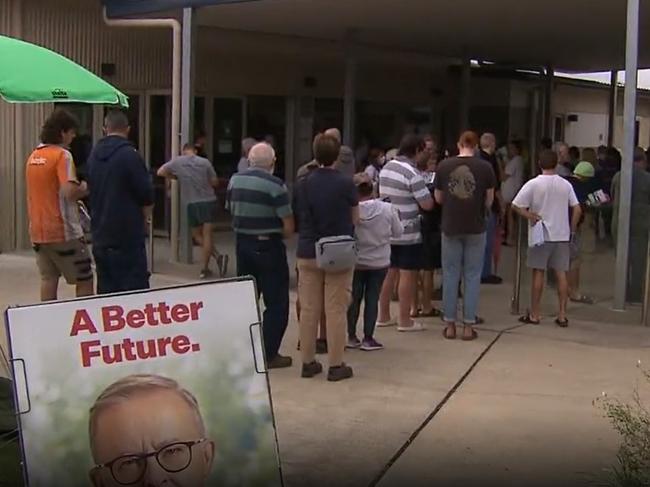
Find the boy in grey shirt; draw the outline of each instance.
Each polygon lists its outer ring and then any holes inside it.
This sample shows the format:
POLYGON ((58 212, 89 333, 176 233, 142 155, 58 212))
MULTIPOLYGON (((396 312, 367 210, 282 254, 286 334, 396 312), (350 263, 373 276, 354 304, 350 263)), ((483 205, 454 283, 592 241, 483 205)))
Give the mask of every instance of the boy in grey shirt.
POLYGON ((186 197, 189 224, 191 228, 193 240, 201 246, 203 251, 202 260, 203 266, 200 276, 202 280, 213 276, 212 272, 209 267, 210 259, 214 256, 221 278, 227 273, 228 256, 220 254, 215 248, 213 236, 217 219, 217 201, 215 189, 218 185, 218 178, 210 160, 197 156, 195 147, 187 143, 183 148, 183 155, 174 158, 162 166, 158 171, 158 176, 179 181, 180 189, 186 197))
POLYGON ((348 311, 348 349, 360 348, 365 351, 383 350, 383 346, 373 338, 378 312, 379 295, 390 264, 391 250, 390 243, 392 238, 399 238, 403 232, 403 227, 397 211, 391 204, 374 198, 373 182, 365 172, 354 175, 354 182, 358 191, 360 220, 355 230, 358 249, 358 256, 353 281, 352 302, 348 311), (361 302, 364 301, 364 338, 361 342, 356 335, 356 326, 360 311, 361 302))

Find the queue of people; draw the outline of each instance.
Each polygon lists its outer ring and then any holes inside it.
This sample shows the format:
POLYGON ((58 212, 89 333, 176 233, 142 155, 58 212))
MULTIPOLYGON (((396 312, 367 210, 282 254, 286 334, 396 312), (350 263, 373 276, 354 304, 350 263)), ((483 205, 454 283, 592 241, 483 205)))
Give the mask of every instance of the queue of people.
MULTIPOLYGON (((28 158, 26 165, 26 184, 30 235, 41 279, 41 301, 57 300, 61 275, 67 283, 76 287, 76 296, 82 296, 148 289, 150 276, 145 243, 148 225, 151 221, 154 201, 154 189, 152 179, 143 159, 129 139, 130 128, 127 114, 118 110, 110 110, 104 118, 104 136, 91 151, 85 165, 85 180, 80 179, 70 150, 79 126, 78 120, 68 111, 58 108, 45 120, 40 136, 41 142, 28 158), (90 205, 90 212, 86 212, 86 204, 90 205), (92 257, 89 245, 92 241, 92 257)), ((161 167, 158 173, 161 177, 179 180, 189 202, 187 215, 194 239, 203 249, 203 265, 200 278, 212 277, 209 267, 210 258, 215 258, 221 277, 227 272, 228 257, 218 253, 212 241, 217 209, 215 190, 217 179, 211 162, 197 155, 202 146, 187 145, 182 154, 161 167)))
MULTIPOLYGON (((298 318, 300 326, 301 377, 312 378, 324 371, 315 355, 328 354, 327 380, 335 382, 353 377, 353 368, 344 361, 345 350, 377 351, 385 348, 375 337, 375 328, 395 326, 399 333, 423 332, 428 328, 421 318, 442 317, 444 339, 476 340, 480 286, 501 284, 497 271, 501 244, 514 245, 518 215, 529 222, 528 266, 533 274, 530 309, 519 321, 528 324, 541 323, 540 303, 547 271, 553 270, 559 298, 557 326, 568 327, 567 301, 590 304, 594 301, 580 291, 581 236, 588 207, 613 201, 611 212, 601 212, 606 235, 617 225, 620 155, 614 148, 585 149, 582 153, 560 142, 553 151, 545 139, 538 163, 541 174, 524 183, 525 166, 522 142, 513 139, 504 150, 498 149, 494 134, 462 133, 457 144, 457 157, 440 158, 434 138, 407 133, 396 150, 368 149, 366 165, 356 165, 354 150, 342 144, 340 131, 333 127, 314 137, 313 159, 299 169, 292 197, 283 180, 274 175, 277 155, 269 142, 244 139, 237 173, 230 179, 225 202, 236 238, 237 276, 253 275, 265 307, 262 326, 268 368, 292 367, 292 359, 279 353, 289 320, 289 268, 285 241, 297 233, 298 318), (435 297, 434 276, 442 274, 442 285, 435 297), (391 315, 391 301, 398 300, 397 315, 391 315), (361 315, 363 325, 360 339, 358 322, 361 315), (441 299, 442 311, 433 305, 441 299)), ((66 110, 56 110, 44 123, 40 144, 27 160, 26 174, 30 232, 41 277, 41 300, 56 300, 60 276, 75 287, 78 297, 94 294, 93 257, 99 294, 149 288, 145 243, 145 225, 152 215, 153 183, 143 160, 128 139, 130 127, 125 113, 111 110, 104 119, 105 136, 92 151, 87 162, 87 181, 79 181, 69 148, 79 124, 66 110), (83 199, 90 203, 92 259, 78 206, 83 199)), ((188 216, 194 242, 202 246, 202 279, 214 277, 209 265, 214 258, 221 278, 227 273, 228 257, 218 252, 214 243, 218 178, 211 162, 201 155, 203 146, 185 145, 183 153, 158 169, 159 177, 178 180, 189 204, 188 216)), ((646 154, 639 148, 634 157, 630 255, 644 261, 650 219, 650 182, 646 154)), ((640 300, 643 265, 630 268, 630 296, 640 300)))
POLYGON ((129 124, 126 115, 119 111, 109 111, 104 121, 105 136, 93 149, 87 161, 87 181, 79 181, 69 147, 75 137, 79 124, 75 117, 66 110, 54 110, 45 122, 41 134, 41 143, 29 157, 26 166, 26 180, 30 236, 37 257, 36 261, 41 277, 41 301, 57 300, 58 283, 62 275, 69 285, 75 285, 77 297, 95 294, 92 260, 78 206, 82 200, 89 198, 91 213, 92 254, 94 258, 97 277, 97 292, 103 294, 149 288, 149 280, 145 244, 145 223, 151 216, 153 201, 153 187, 143 159, 128 140, 129 124))

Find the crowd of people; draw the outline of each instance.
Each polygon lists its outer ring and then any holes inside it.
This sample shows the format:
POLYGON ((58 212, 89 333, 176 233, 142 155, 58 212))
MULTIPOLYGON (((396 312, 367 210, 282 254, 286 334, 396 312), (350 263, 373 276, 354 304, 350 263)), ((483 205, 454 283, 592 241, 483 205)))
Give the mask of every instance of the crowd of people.
MULTIPOLYGON (((593 299, 580 293, 580 235, 587 215, 597 215, 590 223, 610 237, 615 230, 619 188, 620 153, 614 148, 578 149, 543 140, 536 172, 529 174, 522 142, 516 139, 499 149, 494 134, 461 133, 452 157, 441 151, 433 137, 406 134, 397 149, 369 148, 366 161, 355 161, 355 151, 342 144, 340 131, 333 127, 314 137, 313 159, 299 168, 292 196, 283 180, 274 175, 276 155, 271 143, 245 139, 242 143, 242 158, 228 184, 225 206, 230 213, 236 240, 237 276, 253 276, 264 304, 263 335, 268 368, 292 367, 292 359, 279 353, 289 318, 289 263, 285 241, 297 233, 298 318, 300 326, 301 377, 310 378, 324 372, 316 354, 328 354, 328 381, 351 379, 354 370, 344 361, 345 349, 383 350, 375 335, 376 327, 394 327, 403 334, 426 331, 422 317, 442 317, 444 339, 476 340, 481 284, 498 285, 503 281, 497 274, 501 245, 515 245, 520 217, 529 222, 527 263, 533 274, 530 310, 519 320, 530 325, 542 322, 540 303, 546 272, 553 269, 559 298, 557 326, 568 327, 567 302, 593 303, 593 299), (398 300, 397 314, 393 316, 390 302, 398 300), (436 275, 441 276, 442 285, 435 290, 436 275), (441 311, 433 304, 442 301, 441 311)), ((86 241, 91 239, 99 294, 148 288, 149 284, 145 246, 145 224, 151 217, 154 189, 144 161, 128 140, 129 124, 124 112, 110 111, 105 118, 105 136, 93 149, 87 161, 87 181, 79 181, 69 149, 79 124, 70 113, 58 109, 44 122, 40 144, 27 160, 26 174, 30 233, 42 279, 41 299, 56 300, 60 276, 76 287, 78 297, 94 293, 93 260, 86 241), (91 219, 84 223, 81 200, 89 202, 91 219)), ((211 278, 210 261, 215 259, 220 277, 227 273, 228 256, 216 251, 213 235, 216 221, 218 177, 211 163, 193 143, 157 171, 160 178, 177 179, 188 203, 188 217, 194 242, 202 247, 202 278, 211 278)), ((650 212, 650 181, 646 154, 639 148, 634 155, 631 253, 634 259, 645 259, 650 212)), ((631 266, 630 290, 632 300, 640 297, 643 266, 631 266)))

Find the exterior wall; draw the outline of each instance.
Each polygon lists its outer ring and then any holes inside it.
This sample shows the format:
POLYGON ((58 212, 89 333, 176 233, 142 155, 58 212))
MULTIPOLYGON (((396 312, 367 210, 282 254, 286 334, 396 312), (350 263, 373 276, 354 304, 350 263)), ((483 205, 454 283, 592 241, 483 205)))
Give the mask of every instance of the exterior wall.
MULTIPOLYGON (((83 65, 99 75, 102 63, 116 63, 117 75, 110 81, 126 90, 164 87, 169 84, 171 59, 169 55, 172 36, 163 30, 124 29, 110 28, 104 25, 99 2, 79 0, 60 0, 48 2, 37 0, 0 0, 0 34, 15 36, 57 51, 83 65)), ((0 100, 0 229, 0 251, 29 247, 23 165, 28 155, 38 143, 38 137, 43 120, 52 111, 52 104, 30 105, 10 105, 0 100)))
MULTIPOLYGON (((560 81, 556 86, 553 99, 555 115, 564 117, 565 127, 565 140, 568 144, 580 147, 593 147, 607 143, 609 100, 609 87, 605 85, 592 87, 571 85, 560 81), (578 122, 568 122, 567 115, 578 115, 578 122)), ((640 92, 637 103, 637 119, 639 123, 639 144, 644 147, 650 146, 650 95, 640 92)), ((614 134, 616 146, 622 146, 623 140, 623 92, 619 89, 618 106, 614 134)))
MULTIPOLYGON (((14 135, 16 107, 7 103, 0 99, 0 229, 0 250, 11 249, 15 247, 15 205, 16 197, 15 193, 16 153, 16 143, 14 135)), ((7 35, 13 35, 17 33, 14 28, 16 9, 16 0, 0 0, 0 34, 7 35)))
POLYGON ((171 32, 166 29, 153 29, 109 27, 104 24, 100 2, 83 0, 60 0, 43 2, 42 0, 23 0, 23 31, 22 36, 25 40, 48 47, 79 63, 96 74, 101 75, 101 63, 116 63, 116 75, 107 80, 124 90, 147 88, 156 88, 168 86, 171 75, 171 32))

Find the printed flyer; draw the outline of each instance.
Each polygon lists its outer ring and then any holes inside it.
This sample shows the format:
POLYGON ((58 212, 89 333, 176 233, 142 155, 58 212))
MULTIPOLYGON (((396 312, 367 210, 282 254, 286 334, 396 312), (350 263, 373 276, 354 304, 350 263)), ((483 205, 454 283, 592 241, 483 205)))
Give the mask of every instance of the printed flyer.
POLYGON ((6 317, 18 409, 26 482, 30 487, 76 486, 171 485, 179 487, 221 486, 282 486, 282 482, 268 381, 264 368, 255 285, 252 280, 242 279, 8 309, 6 317))

